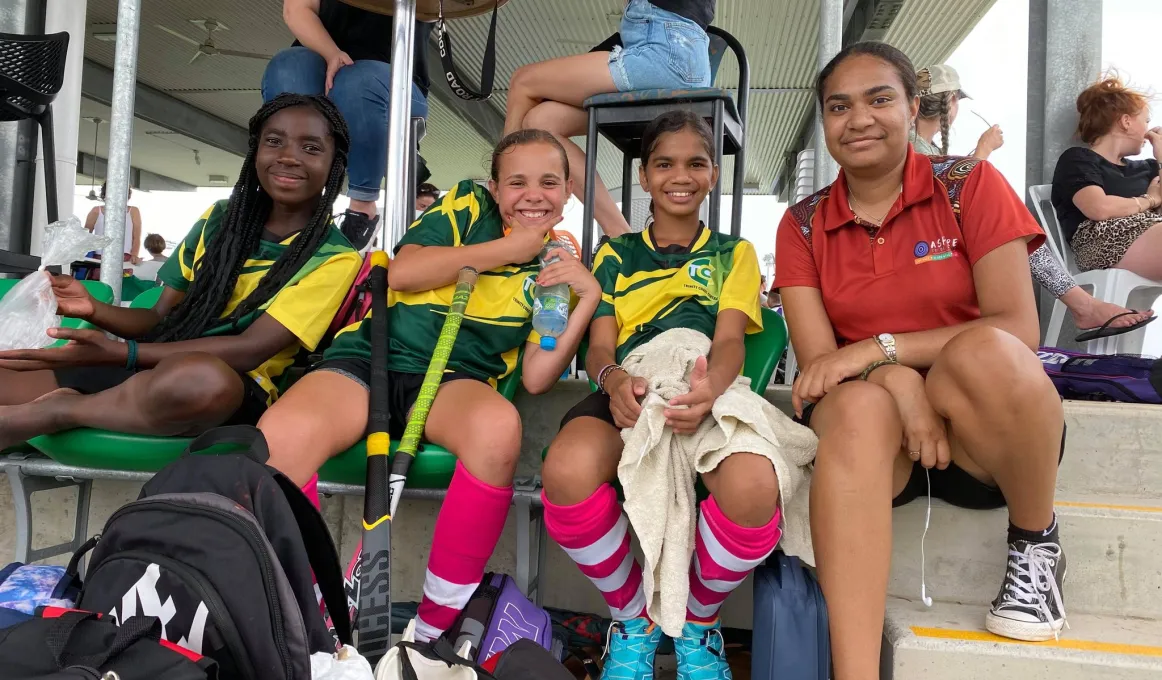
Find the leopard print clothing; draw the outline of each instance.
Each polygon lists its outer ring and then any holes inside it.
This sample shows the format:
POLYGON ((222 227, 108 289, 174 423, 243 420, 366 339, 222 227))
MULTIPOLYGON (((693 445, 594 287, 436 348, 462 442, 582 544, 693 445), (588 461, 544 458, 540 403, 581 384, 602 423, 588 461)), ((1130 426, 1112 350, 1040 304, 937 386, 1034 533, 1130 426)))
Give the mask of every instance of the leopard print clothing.
POLYGON ((1071 242, 1078 267, 1083 271, 1114 268, 1137 238, 1157 224, 1162 223, 1162 208, 1125 217, 1111 219, 1098 222, 1086 220, 1080 224, 1071 242))
POLYGON ((1051 293, 1055 298, 1059 298, 1071 289, 1077 285, 1073 278, 1068 272, 1047 243, 1039 247, 1029 258, 1030 270, 1035 281, 1051 293))

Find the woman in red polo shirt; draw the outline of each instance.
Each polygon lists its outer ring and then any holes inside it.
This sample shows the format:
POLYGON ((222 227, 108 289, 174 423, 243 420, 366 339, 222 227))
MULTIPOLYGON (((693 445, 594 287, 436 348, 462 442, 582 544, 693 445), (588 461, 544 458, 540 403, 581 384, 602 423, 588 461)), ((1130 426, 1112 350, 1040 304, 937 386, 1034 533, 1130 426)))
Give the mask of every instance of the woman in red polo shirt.
POLYGON ((1045 239, 1039 227, 998 171, 988 161, 953 157, 935 165, 912 149, 907 138, 918 108, 915 70, 903 52, 882 43, 859 43, 842 50, 819 75, 817 87, 828 149, 843 169, 832 185, 788 210, 778 230, 776 278, 802 372, 793 389, 794 409, 820 437, 812 490, 812 529, 820 582, 828 601, 836 680, 877 677, 891 552, 893 507, 930 493, 955 505, 977 508, 1009 507, 1008 571, 984 623, 994 633, 1027 640, 1051 639, 1060 631, 1065 617, 1061 594, 1065 566, 1052 505, 1064 425, 1062 406, 1034 351, 1040 337, 1027 255, 1045 239))

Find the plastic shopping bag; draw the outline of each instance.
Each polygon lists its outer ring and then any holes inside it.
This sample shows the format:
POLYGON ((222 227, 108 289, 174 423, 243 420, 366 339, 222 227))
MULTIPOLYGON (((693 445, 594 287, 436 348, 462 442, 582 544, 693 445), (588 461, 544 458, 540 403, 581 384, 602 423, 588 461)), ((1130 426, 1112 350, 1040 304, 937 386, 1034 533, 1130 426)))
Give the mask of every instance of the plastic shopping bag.
POLYGON ((51 276, 45 269, 52 266, 66 266, 91 251, 104 249, 111 241, 107 237, 95 235, 86 230, 74 215, 66 220, 55 222, 46 227, 41 267, 39 271, 23 279, 0 300, 0 350, 43 348, 57 341, 48 335, 46 330, 60 326, 60 318, 57 314, 57 301, 51 287, 51 276))

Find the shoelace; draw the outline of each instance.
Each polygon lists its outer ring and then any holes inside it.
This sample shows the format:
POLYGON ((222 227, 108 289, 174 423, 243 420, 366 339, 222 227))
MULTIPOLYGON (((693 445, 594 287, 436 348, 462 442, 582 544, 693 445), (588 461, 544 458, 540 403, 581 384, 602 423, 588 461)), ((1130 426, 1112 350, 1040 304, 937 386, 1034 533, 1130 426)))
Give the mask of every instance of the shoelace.
MULTIPOLYGON (((1049 593, 1058 611, 1065 620, 1065 614, 1063 600, 1053 570, 1058 556, 1048 550, 1055 544, 1028 544, 1023 552, 1009 549, 1009 570, 1006 578, 1004 599, 1015 604, 1035 608, 1048 622, 1053 620, 1053 612, 1049 607, 1045 593, 1049 593)), ((1055 639, 1060 639, 1056 630, 1054 634, 1055 639)))
POLYGON ((701 645, 706 647, 707 651, 715 657, 705 665, 697 666, 690 666, 688 670, 695 671, 704 671, 708 673, 716 673, 719 664, 722 659, 725 645, 721 630, 714 628, 707 632, 701 645), (717 650, 711 645, 713 638, 717 638, 718 643, 717 650))
POLYGON ((611 673, 618 667, 627 669, 632 672, 636 671, 636 659, 632 661, 619 660, 610 658, 610 650, 614 634, 625 636, 627 647, 637 655, 644 653, 644 645, 647 641, 648 636, 642 635, 634 635, 626 633, 624 627, 615 622, 608 627, 605 646, 602 661, 608 660, 611 664, 609 668, 611 673), (615 634, 615 629, 622 631, 615 634))

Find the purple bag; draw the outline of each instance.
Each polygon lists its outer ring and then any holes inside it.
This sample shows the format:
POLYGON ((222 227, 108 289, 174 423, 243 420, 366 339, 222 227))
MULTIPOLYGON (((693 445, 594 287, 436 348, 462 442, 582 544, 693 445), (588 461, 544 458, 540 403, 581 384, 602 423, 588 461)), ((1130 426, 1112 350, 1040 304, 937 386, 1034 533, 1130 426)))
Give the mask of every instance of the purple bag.
POLYGON ((503 651, 510 645, 521 639, 529 639, 548 650, 552 649, 552 625, 550 616, 545 610, 530 602, 521 592, 511 577, 503 574, 487 573, 479 586, 455 623, 444 635, 456 650, 467 640, 471 643, 472 654, 478 663, 482 664, 494 655, 503 651))
POLYGON ((1043 346, 1038 352, 1044 368, 1061 396, 1073 399, 1114 401, 1131 403, 1162 404, 1162 362, 1153 358, 1134 355, 1094 355, 1043 346))

